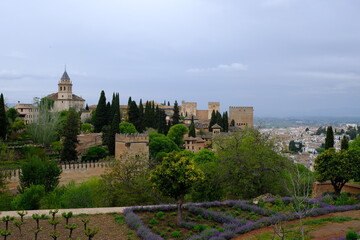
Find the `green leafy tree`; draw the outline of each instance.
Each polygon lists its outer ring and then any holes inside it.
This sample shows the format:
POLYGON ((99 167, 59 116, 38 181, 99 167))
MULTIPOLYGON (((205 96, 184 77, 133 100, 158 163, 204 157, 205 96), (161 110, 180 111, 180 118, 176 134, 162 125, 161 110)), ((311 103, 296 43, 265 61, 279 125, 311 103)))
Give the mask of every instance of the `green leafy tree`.
POLYGON ((8 109, 6 112, 6 116, 9 121, 10 122, 14 122, 16 118, 17 118, 19 114, 16 109, 12 108, 8 109))
POLYGON ((173 111, 172 121, 172 125, 175 125, 180 123, 180 118, 179 107, 177 101, 175 100, 173 111))
POLYGON ((101 132, 103 127, 107 124, 107 114, 106 99, 105 92, 103 91, 101 91, 101 93, 96 110, 94 113, 93 123, 94 125, 94 132, 101 132))
POLYGON ((204 179, 203 172, 199 169, 195 168, 195 165, 192 159, 179 153, 169 153, 163 160, 162 164, 156 167, 156 169, 152 171, 150 176, 150 180, 153 184, 155 188, 159 189, 164 195, 174 198, 177 202, 177 222, 179 225, 183 218, 182 211, 182 207, 184 200, 185 194, 189 192, 191 188, 195 183, 204 179))
POLYGON ((107 150, 105 148, 98 146, 93 146, 88 149, 86 154, 83 156, 82 161, 92 161, 101 159, 105 158, 108 154, 107 150))
POLYGON ((177 144, 171 140, 166 136, 162 134, 155 133, 151 133, 149 136, 149 149, 150 155, 153 161, 157 164, 161 163, 162 157, 166 154, 164 153, 169 153, 174 151, 178 151, 180 150, 177 144))
POLYGON ((192 115, 191 122, 191 123, 189 127, 189 131, 188 136, 191 137, 196 137, 195 127, 194 118, 192 115))
POLYGON ((2 93, 0 96, 0 139, 5 140, 6 138, 8 122, 7 119, 5 109, 4 97, 2 93))
POLYGON ((326 131, 325 146, 325 150, 330 149, 328 148, 333 148, 334 146, 334 133, 332 127, 333 126, 329 126, 326 131))
POLYGON ((94 130, 93 126, 89 123, 83 123, 81 126, 81 132, 84 133, 92 133, 94 130))
POLYGON ((137 133, 137 131, 135 127, 132 123, 126 122, 121 122, 119 125, 119 129, 120 133, 125 134, 137 133))
POLYGON ((139 157, 129 157, 124 159, 121 161, 115 161, 107 173, 102 176, 103 187, 101 188, 105 193, 108 206, 129 206, 140 205, 157 204, 163 202, 169 202, 169 199, 163 198, 158 190, 152 188, 149 179, 150 171, 148 162, 143 160, 145 158, 139 157))
POLYGON ((172 126, 169 130, 169 131, 167 135, 171 141, 172 140, 174 142, 180 147, 183 145, 183 139, 184 135, 188 133, 188 129, 185 125, 181 124, 179 124, 172 126))
POLYGON ((28 188, 32 185, 44 185, 46 192, 49 192, 55 189, 55 188, 59 183, 60 175, 62 171, 56 162, 52 160, 42 159, 36 156, 30 156, 27 160, 21 167, 21 173, 19 177, 20 182, 19 187, 19 192, 24 192, 26 188, 28 188))
POLYGON ((349 147, 349 140, 345 135, 342 139, 341 144, 341 150, 347 150, 349 147))
POLYGON ((284 186, 284 177, 293 165, 288 159, 277 153, 277 149, 273 141, 267 135, 261 134, 258 130, 248 128, 227 136, 219 136, 213 139, 213 146, 216 150, 219 161, 219 169, 221 177, 219 180, 223 183, 223 188, 225 193, 225 197, 229 199, 245 199, 255 197, 265 193, 269 193, 282 195, 286 193, 286 189, 284 186))
POLYGON ((360 157, 359 153, 355 150, 341 150, 340 152, 336 152, 332 147, 319 155, 315 160, 315 168, 317 175, 317 180, 321 182, 325 181, 330 180, 333 187, 336 195, 339 196, 343 187, 349 180, 353 179, 356 181, 360 181, 360 157))
POLYGON ((190 197, 191 201, 196 202, 223 200, 224 194, 222 183, 219 179, 221 179, 219 170, 219 162, 216 155, 213 151, 207 149, 203 149, 198 152, 194 154, 193 159, 197 168, 201 169, 204 173, 204 181, 202 181, 195 183, 190 193, 190 197))
POLYGON ((77 156, 76 145, 78 143, 77 136, 79 132, 79 125, 80 121, 78 113, 73 109, 70 109, 69 112, 64 128, 64 136, 63 149, 61 155, 61 161, 65 162, 65 161, 69 162, 75 160, 77 160, 77 156))

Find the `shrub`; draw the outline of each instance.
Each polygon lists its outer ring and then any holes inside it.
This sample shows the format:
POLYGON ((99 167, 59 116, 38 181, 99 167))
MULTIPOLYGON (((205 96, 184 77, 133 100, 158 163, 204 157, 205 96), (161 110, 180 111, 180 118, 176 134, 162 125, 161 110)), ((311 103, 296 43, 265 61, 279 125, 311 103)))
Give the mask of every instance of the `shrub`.
POLYGON ((171 233, 170 236, 170 237, 179 238, 181 237, 181 233, 179 231, 175 231, 171 233))
POLYGON ((41 185, 31 185, 30 187, 25 189, 24 193, 21 193, 23 194, 17 196, 12 202, 12 206, 14 209, 21 210, 34 210, 39 209, 40 205, 40 201, 45 195, 45 186, 41 185))
POLYGON ((94 147, 90 147, 87 152, 82 158, 82 161, 92 161, 101 159, 105 158, 108 154, 107 150, 105 148, 98 146, 92 146, 94 147))
POLYGON ((162 211, 158 212, 154 215, 157 217, 157 218, 163 220, 161 219, 165 219, 164 218, 165 213, 162 211))
POLYGON ((357 233, 353 231, 349 231, 346 235, 346 240, 356 240, 360 237, 357 233))

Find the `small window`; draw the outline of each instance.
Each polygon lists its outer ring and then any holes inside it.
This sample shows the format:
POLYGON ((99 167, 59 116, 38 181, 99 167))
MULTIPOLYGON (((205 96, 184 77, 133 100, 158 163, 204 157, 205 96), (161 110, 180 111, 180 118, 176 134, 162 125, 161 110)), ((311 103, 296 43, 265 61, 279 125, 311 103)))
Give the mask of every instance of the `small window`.
POLYGON ((60 91, 62 91, 62 87, 60 87, 60 91))

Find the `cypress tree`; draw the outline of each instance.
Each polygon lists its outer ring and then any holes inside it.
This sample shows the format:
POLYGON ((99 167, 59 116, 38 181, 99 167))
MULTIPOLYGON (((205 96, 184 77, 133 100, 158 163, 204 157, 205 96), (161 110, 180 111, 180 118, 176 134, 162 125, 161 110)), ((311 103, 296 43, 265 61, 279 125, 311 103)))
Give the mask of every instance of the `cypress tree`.
POLYGON ((216 123, 220 126, 222 127, 223 130, 223 122, 222 117, 220 113, 221 112, 216 111, 216 123))
POLYGON ((227 111, 223 113, 222 122, 223 131, 226 132, 228 132, 229 125, 228 120, 228 115, 227 111))
POLYGON ((139 124, 138 123, 139 127, 138 132, 142 133, 143 132, 145 128, 144 123, 144 109, 142 101, 142 99, 140 99, 138 110, 139 110, 139 116, 138 120, 139 124))
POLYGON ((64 135, 63 149, 61 155, 61 161, 65 162, 65 161, 69 162, 75 160, 77 160, 77 156, 76 145, 78 143, 77 136, 79 132, 80 128, 80 121, 78 113, 73 109, 71 108, 69 111, 65 124, 64 129, 64 135))
POLYGON ((348 140, 347 136, 345 136, 342 138, 341 145, 341 150, 348 150, 349 146, 349 138, 348 140))
POLYGON ((5 107, 3 94, 1 92, 0 99, 0 139, 6 140, 7 129, 8 123, 6 115, 5 107))
POLYGON ((168 106, 170 106, 170 102, 168 100, 167 105, 168 106))
POLYGON ((230 123, 230 126, 233 127, 235 126, 235 122, 233 118, 230 123))
POLYGON ((172 119, 172 125, 174 125, 179 124, 180 120, 180 117, 178 104, 176 100, 175 101, 174 106, 174 110, 172 111, 174 111, 172 119))
POLYGON ((210 133, 212 130, 212 126, 216 124, 217 121, 216 116, 215 110, 212 111, 210 122, 209 125, 209 129, 210 133))
POLYGON ((144 121, 144 127, 147 128, 151 127, 151 106, 149 102, 147 101, 146 101, 144 113, 144 118, 143 123, 144 121))
POLYGON ((167 128, 166 114, 164 110, 157 108, 158 110, 157 116, 158 120, 158 132, 163 134, 167 134, 168 129, 167 128))
POLYGON ((139 110, 137 105, 135 101, 131 101, 129 106, 128 107, 128 121, 134 125, 136 128, 138 132, 139 125, 139 110))
POLYGON ((109 153, 111 156, 115 155, 115 139, 116 133, 119 133, 119 129, 120 119, 118 115, 118 113, 115 113, 111 124, 110 129, 108 136, 107 142, 109 153))
POLYGON ((194 118, 192 115, 191 122, 191 123, 189 127, 189 131, 188 136, 190 137, 194 137, 195 139, 196 135, 194 120, 194 118))
POLYGON ((85 109, 86 110, 88 111, 89 109, 89 107, 87 103, 85 109))
POLYGON ((106 106, 106 117, 107 115, 106 125, 111 125, 112 119, 113 118, 112 115, 112 110, 110 102, 108 102, 106 106))
POLYGON ((327 129, 326 133, 325 144, 325 150, 330 149, 328 148, 333 148, 334 146, 334 133, 332 127, 333 126, 329 126, 327 129))
POLYGON ((95 112, 94 121, 94 132, 96 132, 97 133, 102 131, 103 126, 107 124, 107 114, 106 103, 106 99, 104 91, 101 91, 101 93, 97 107, 95 112))
POLYGON ((113 93, 113 96, 111 105, 111 109, 110 120, 109 124, 111 124, 115 115, 118 115, 116 116, 120 119, 117 121, 121 122, 120 110, 119 95, 118 93, 113 93))

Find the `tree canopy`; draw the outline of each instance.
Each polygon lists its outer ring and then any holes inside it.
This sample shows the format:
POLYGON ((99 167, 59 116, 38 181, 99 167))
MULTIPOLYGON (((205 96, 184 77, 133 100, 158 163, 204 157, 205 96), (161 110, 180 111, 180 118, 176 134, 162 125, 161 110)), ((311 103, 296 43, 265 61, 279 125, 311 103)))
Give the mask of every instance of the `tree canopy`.
POLYGON ((172 126, 168 132, 167 137, 168 135, 169 139, 173 141, 180 147, 183 145, 183 138, 186 133, 188 133, 188 129, 185 125, 181 124, 177 124, 177 125, 172 126))
POLYGON ((254 129, 249 128, 224 137, 220 136, 213 139, 213 146, 215 147, 219 160, 219 171, 221 171, 221 181, 225 183, 223 188, 226 193, 226 198, 239 199, 250 198, 258 196, 265 193, 280 194, 285 194, 286 190, 283 181, 286 174, 293 166, 289 160, 277 153, 276 147, 271 139, 267 136, 254 129))
POLYGON ((61 160, 64 161, 70 161, 77 160, 77 156, 76 145, 78 143, 77 136, 79 132, 80 128, 79 130, 80 119, 78 114, 74 109, 70 109, 66 121, 64 128, 64 133, 63 137, 64 137, 63 147, 61 155, 61 160))
POLYGON ((184 200, 185 194, 189 192, 193 184, 204 179, 203 172, 195 167, 194 161, 188 156, 184 155, 180 152, 181 153, 169 153, 163 160, 162 164, 156 167, 156 169, 151 172, 150 179, 154 187, 158 189, 165 195, 176 199, 178 212, 177 219, 178 225, 182 220, 182 205, 184 200))
POLYGON ((317 179, 321 182, 325 181, 330 180, 333 187, 336 195, 339 195, 343 186, 350 180, 353 179, 356 181, 360 181, 360 155, 357 151, 352 149, 348 150, 343 150, 336 152, 334 148, 330 148, 324 152, 319 155, 315 160, 315 169, 317 173, 317 179))
POLYGON ((325 150, 330 149, 328 148, 333 148, 334 146, 334 133, 332 127, 333 126, 329 126, 326 131, 325 146, 325 150))
POLYGON ((134 124, 127 122, 121 122, 119 125, 119 129, 120 133, 125 134, 137 133, 137 131, 134 125, 134 124))

